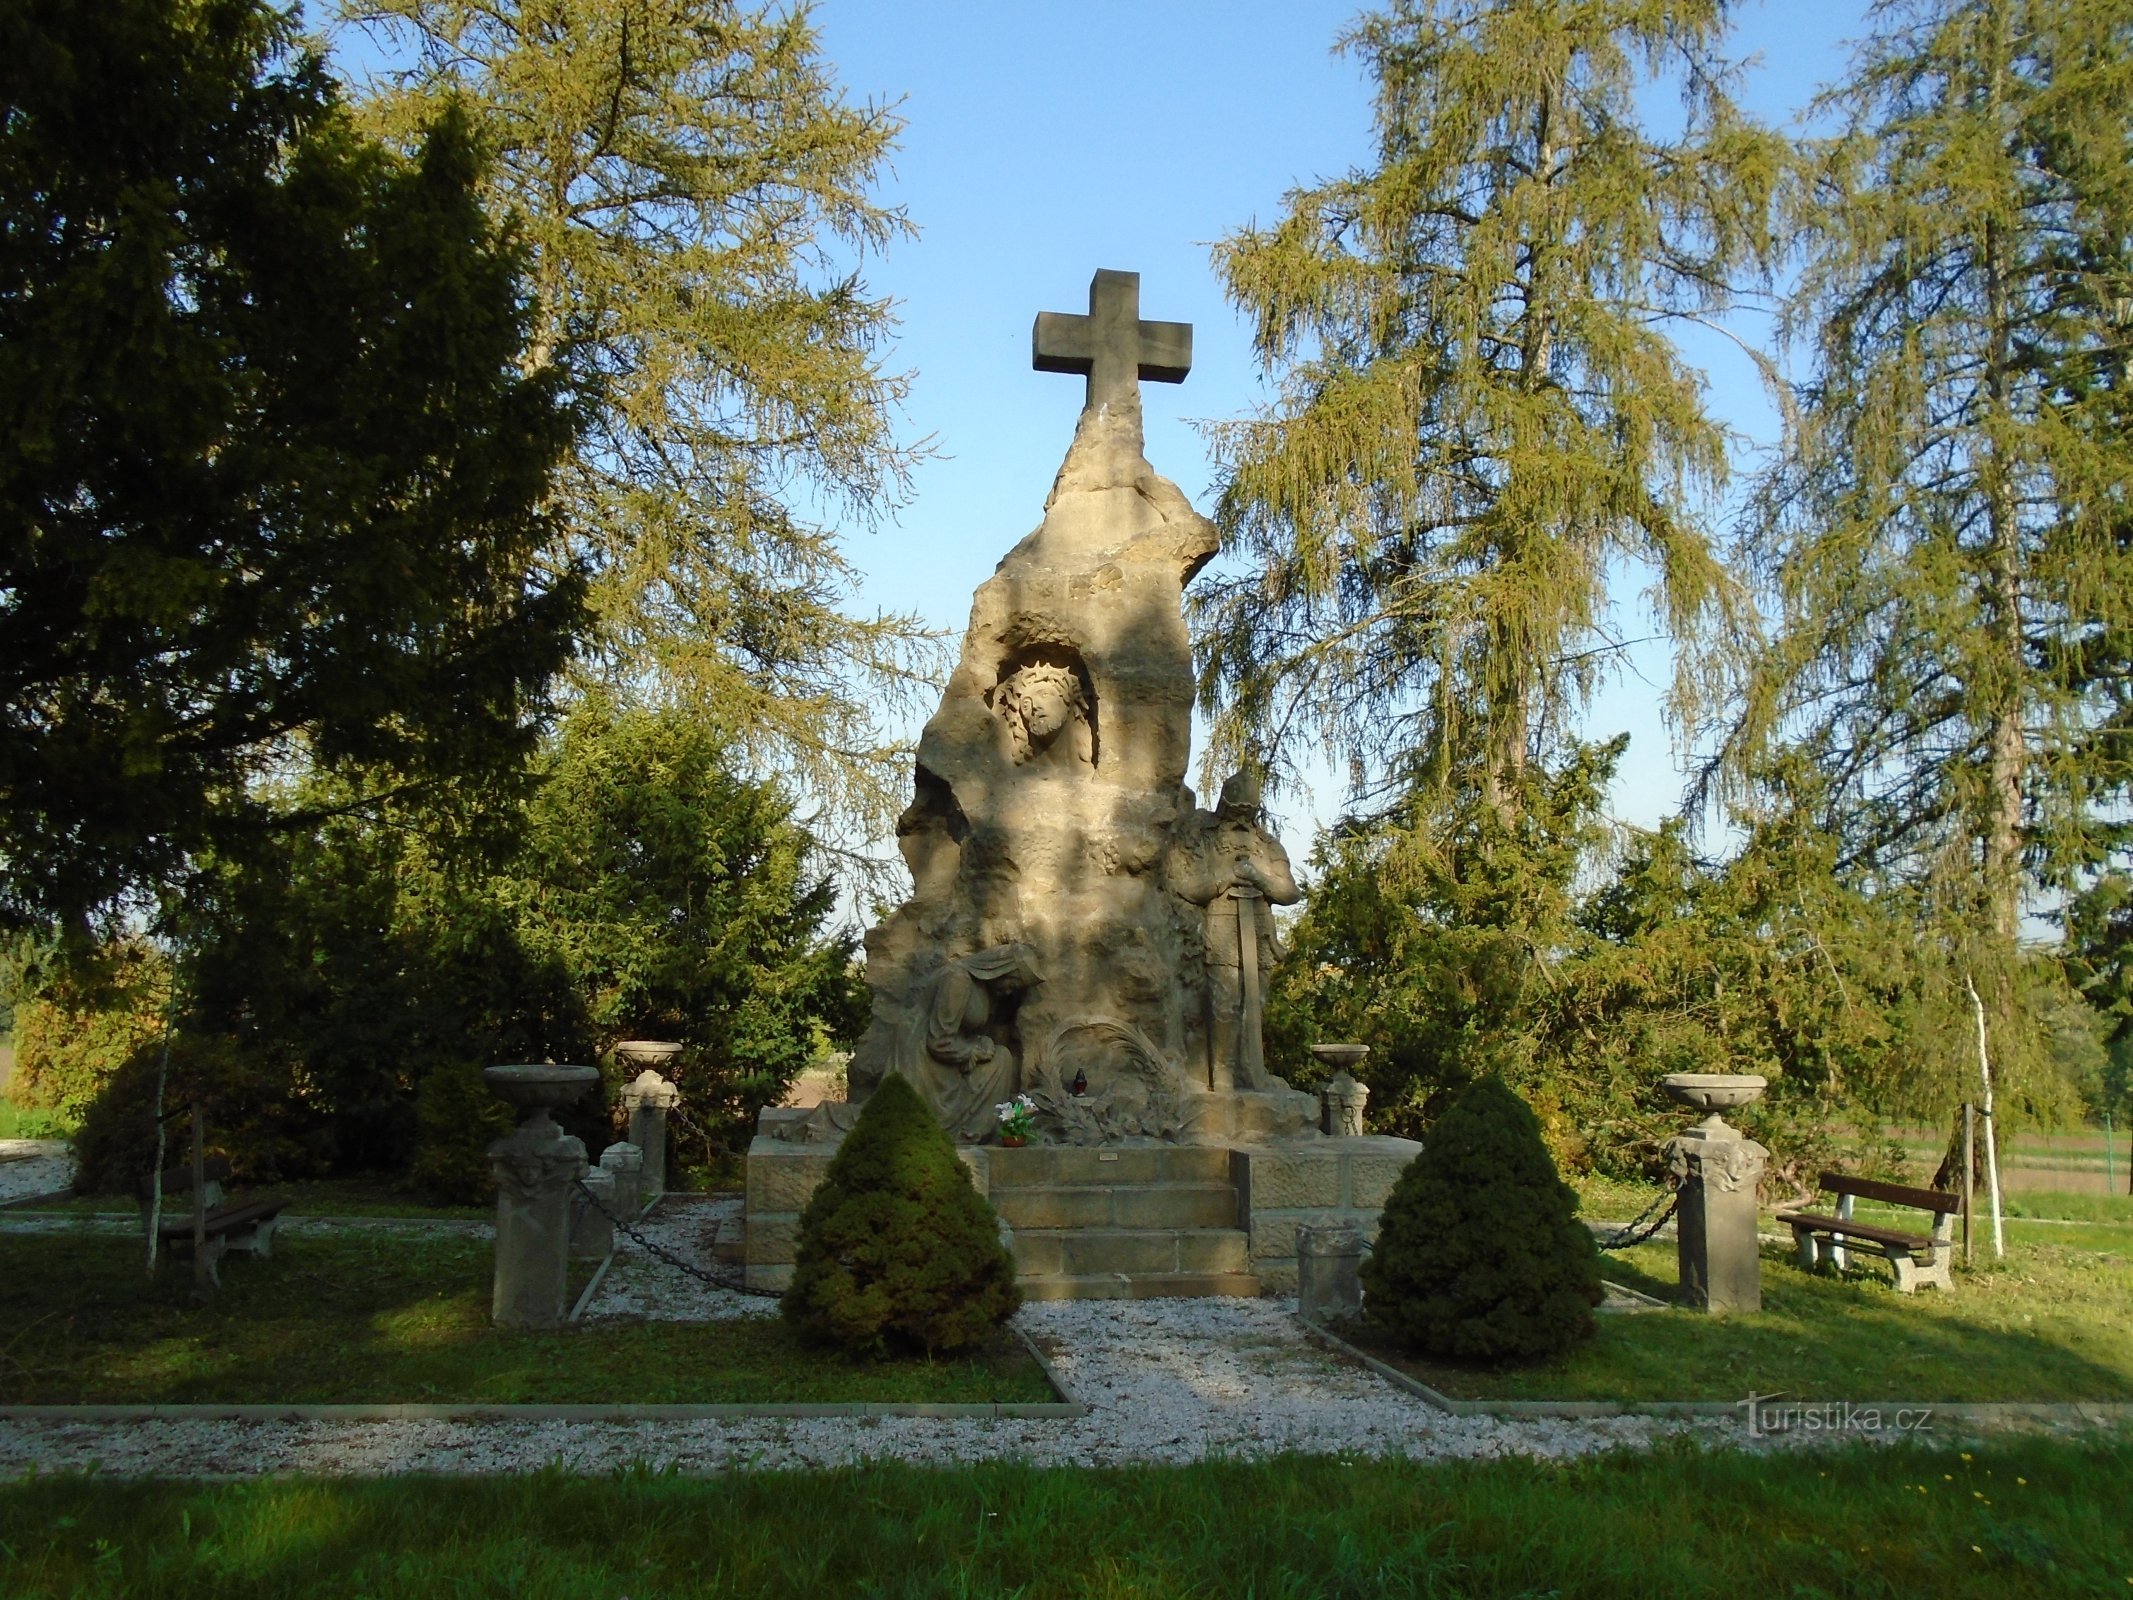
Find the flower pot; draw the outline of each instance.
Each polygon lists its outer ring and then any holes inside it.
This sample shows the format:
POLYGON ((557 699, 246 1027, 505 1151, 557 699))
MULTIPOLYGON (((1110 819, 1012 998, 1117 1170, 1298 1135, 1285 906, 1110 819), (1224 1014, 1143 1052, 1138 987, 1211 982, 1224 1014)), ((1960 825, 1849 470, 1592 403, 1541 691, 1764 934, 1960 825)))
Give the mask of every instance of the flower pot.
POLYGON ((1028 1142, 1025 1137, 1002 1133, 1000 1142, 1002 1146, 1008 1148, 1021 1148, 1028 1142))

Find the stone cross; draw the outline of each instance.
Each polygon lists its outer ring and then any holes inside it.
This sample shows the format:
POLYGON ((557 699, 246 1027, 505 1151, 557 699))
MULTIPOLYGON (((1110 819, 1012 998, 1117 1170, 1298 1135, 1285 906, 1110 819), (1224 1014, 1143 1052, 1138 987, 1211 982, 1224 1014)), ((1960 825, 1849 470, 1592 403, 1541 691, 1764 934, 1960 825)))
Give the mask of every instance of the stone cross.
POLYGON ((1087 375, 1086 410, 1139 410, 1139 381, 1182 382, 1191 367, 1191 324, 1140 320, 1138 314, 1139 274, 1098 269, 1091 283, 1088 315, 1040 312, 1033 326, 1033 367, 1040 371, 1087 375))

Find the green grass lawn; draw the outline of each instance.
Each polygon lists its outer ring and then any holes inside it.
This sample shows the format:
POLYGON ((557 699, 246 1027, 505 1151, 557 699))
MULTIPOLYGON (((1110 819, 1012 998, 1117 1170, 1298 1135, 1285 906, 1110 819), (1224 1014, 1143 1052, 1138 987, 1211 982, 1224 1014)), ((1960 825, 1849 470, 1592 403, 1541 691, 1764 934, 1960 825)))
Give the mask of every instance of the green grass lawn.
POLYGON ((19 1106, 5 1096, 0 1094, 0 1139, 42 1139, 71 1137, 72 1130, 53 1113, 19 1106))
POLYGON ((7 1285, 7 1316, 0 1324, 0 1403, 292 1402, 671 1403, 1050 1401, 1057 1397, 1018 1342, 970 1359, 857 1364, 801 1343, 776 1317, 701 1324, 595 1322, 541 1334, 504 1332, 489 1325, 490 1246, 473 1240, 396 1233, 278 1238, 270 1261, 231 1255, 222 1265, 223 1287, 204 1308, 191 1305, 188 1266, 146 1277, 139 1240, 131 1236, 0 1234, 0 1282, 7 1285))
MULTIPOLYGON (((2133 1225, 2133 1194, 2108 1195, 2093 1193, 2031 1193, 2003 1200, 2003 1217, 2115 1222, 2133 1225)), ((1975 1202, 1979 1215, 1974 1231, 1980 1226, 1989 1232, 1989 1220, 1983 1217, 1984 1201, 1980 1196, 1975 1202)))
MULTIPOLYGON (((1600 1318, 1598 1335, 1560 1362, 1516 1372, 1477 1373, 1401 1356, 1396 1362, 1444 1393, 1463 1399, 1738 1400, 1750 1393, 1855 1401, 2133 1400, 2133 1218, 2063 1225, 2011 1220, 2006 1261, 1990 1265, 1988 1243, 1979 1239, 1976 1271, 1955 1270, 1956 1291, 1897 1295, 1877 1257, 1842 1277, 1801 1272, 1788 1246, 1764 1245, 1761 1314, 1723 1318, 1677 1310, 1600 1318)), ((1603 1257, 1603 1275, 1669 1301, 1678 1288, 1673 1244, 1659 1241, 1603 1257)), ((1367 1335, 1358 1340, 1387 1360, 1396 1357, 1367 1335)))
POLYGON ((1554 1464, 1518 1459, 1439 1465, 1321 1458, 1096 1471, 995 1465, 942 1469, 891 1466, 694 1480, 639 1471, 588 1480, 550 1472, 515 1478, 140 1485, 77 1476, 0 1487, 0 1591, 18 1599, 427 1600, 439 1595, 546 1600, 659 1600, 682 1596, 1201 1597, 1623 1597, 1715 1594, 1793 1597, 1993 1596, 1993 1600, 2133 1594, 2133 1446, 2015 1439, 1958 1451, 1896 1448, 1749 1454, 1676 1448, 1554 1464))

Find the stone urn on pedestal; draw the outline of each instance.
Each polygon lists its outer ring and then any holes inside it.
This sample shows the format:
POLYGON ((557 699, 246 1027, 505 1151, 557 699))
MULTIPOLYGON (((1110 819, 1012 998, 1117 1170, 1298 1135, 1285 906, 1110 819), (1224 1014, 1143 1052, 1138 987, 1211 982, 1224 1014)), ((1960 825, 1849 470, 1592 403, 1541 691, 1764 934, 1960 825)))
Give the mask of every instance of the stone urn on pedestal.
POLYGON ((1712 1312, 1752 1312, 1760 1310, 1760 1267, 1757 1232, 1757 1190, 1769 1151, 1725 1122, 1721 1112, 1751 1103, 1762 1095, 1767 1083, 1761 1076, 1725 1074, 1671 1074, 1661 1079, 1661 1089, 1676 1102, 1707 1113, 1702 1121, 1667 1144, 1668 1169, 1681 1190, 1677 1218, 1677 1249, 1682 1303, 1712 1312))
POLYGON ((678 1088, 666 1075, 683 1048, 678 1042, 634 1040, 616 1044, 613 1055, 623 1070, 638 1069, 621 1093, 628 1116, 628 1142, 643 1151, 642 1193, 648 1200, 664 1193, 667 1170, 667 1135, 669 1115, 681 1099, 678 1088))
POLYGON ((521 1121, 512 1134, 491 1144, 488 1153, 498 1192, 492 1320, 504 1326, 535 1328, 557 1327, 563 1319, 570 1244, 570 1191, 587 1162, 583 1141, 564 1134, 550 1116, 550 1110, 573 1102, 600 1079, 595 1066, 547 1064, 494 1065, 484 1070, 485 1085, 516 1109, 521 1121))

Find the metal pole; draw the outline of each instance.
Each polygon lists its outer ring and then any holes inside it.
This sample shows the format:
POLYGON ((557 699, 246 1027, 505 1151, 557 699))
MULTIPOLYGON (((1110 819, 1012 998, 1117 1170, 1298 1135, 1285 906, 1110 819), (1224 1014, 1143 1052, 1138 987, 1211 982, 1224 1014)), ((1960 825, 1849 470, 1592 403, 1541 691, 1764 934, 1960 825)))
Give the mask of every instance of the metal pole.
POLYGON ((1972 1225, 1974 1198, 1975 1134, 1975 1105, 1966 1099, 1962 1107, 1963 1142, 1962 1147, 1962 1206, 1964 1261, 1967 1270, 1973 1263, 1972 1225))
POLYGON ((2004 1259, 2004 1236, 1993 1082, 1990 1069, 1985 1012, 1973 980, 1966 973, 1966 986, 1973 1004, 1978 1039, 1979 1063, 1983 1100, 1981 1115, 1984 1130, 1988 1193, 1991 1210, 1993 1254, 1996 1260, 2004 1259))
POLYGON ((195 1289, 204 1292, 209 1284, 209 1263, 206 1251, 206 1215, 204 1161, 204 1118, 202 1104, 196 1099, 192 1106, 191 1131, 191 1171, 193 1190, 193 1278, 195 1289))

